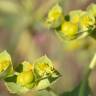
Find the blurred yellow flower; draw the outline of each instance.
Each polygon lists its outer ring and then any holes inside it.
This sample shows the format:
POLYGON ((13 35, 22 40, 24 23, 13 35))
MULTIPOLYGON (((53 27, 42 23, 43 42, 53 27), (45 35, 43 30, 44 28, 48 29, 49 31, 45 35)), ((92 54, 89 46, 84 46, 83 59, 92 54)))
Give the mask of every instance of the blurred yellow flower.
POLYGON ((46 22, 47 22, 48 25, 49 23, 49 27, 58 27, 61 23, 63 20, 63 12, 61 7, 57 4, 51 8, 48 14, 48 17, 46 22))
POLYGON ((47 74, 52 73, 52 69, 51 71, 52 68, 46 63, 41 63, 43 64, 38 64, 38 70, 39 74, 43 76, 47 74))
POLYGON ((80 20, 80 24, 81 30, 85 30, 84 31, 88 30, 88 28, 89 26, 94 24, 95 22, 95 18, 91 15, 90 15, 87 13, 86 13, 82 16, 81 16, 80 20))
POLYGON ((67 38, 71 39, 75 38, 75 37, 78 32, 78 24, 74 24, 74 23, 68 21, 67 23, 67 21, 63 23, 61 27, 61 31, 64 35, 66 39, 67 38))
POLYGON ((53 68, 54 70, 52 63, 47 57, 48 56, 44 56, 42 57, 37 60, 36 61, 34 64, 34 69, 37 74, 42 77, 45 77, 52 74, 53 72, 53 68))

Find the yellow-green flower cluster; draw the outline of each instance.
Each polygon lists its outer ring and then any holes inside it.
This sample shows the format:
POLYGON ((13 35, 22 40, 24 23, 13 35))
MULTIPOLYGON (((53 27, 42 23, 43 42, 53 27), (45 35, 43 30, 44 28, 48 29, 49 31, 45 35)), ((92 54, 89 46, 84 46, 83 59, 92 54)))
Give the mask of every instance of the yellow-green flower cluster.
POLYGON ((50 84, 58 78, 59 78, 60 75, 58 71, 56 71, 54 67, 52 62, 51 61, 47 56, 43 56, 33 62, 32 64, 27 61, 22 62, 22 63, 18 65, 20 66, 17 66, 17 68, 13 70, 12 61, 11 62, 11 57, 7 51, 5 51, 0 53, 0 79, 3 79, 5 82, 5 84, 10 92, 20 94, 17 92, 23 93, 21 92, 27 91, 34 88, 34 89, 38 90, 43 88, 43 89, 49 86, 50 86, 50 84))
POLYGON ((54 27, 55 32, 63 39, 68 39, 68 40, 77 38, 86 32, 87 33, 89 34, 90 32, 88 31, 92 30, 93 31, 96 21, 95 19, 96 17, 96 9, 95 11, 96 7, 96 4, 92 4, 89 6, 88 7, 86 11, 84 10, 76 10, 70 11, 67 15, 63 13, 62 7, 59 5, 57 7, 57 3, 51 10, 49 10, 47 21, 48 21, 48 20, 52 22, 46 22, 51 25, 47 27, 53 28, 54 27), (57 22, 58 20, 59 22, 59 23, 57 22), (55 24, 55 28, 54 26, 55 24), (51 14, 53 15, 50 15, 51 14))
POLYGON ((46 57, 48 56, 44 56, 38 59, 32 64, 26 61, 25 61, 21 64, 22 66, 22 71, 21 72, 17 72, 17 78, 16 83, 20 85, 21 86, 28 88, 31 88, 36 87, 36 83, 38 86, 37 82, 38 83, 42 80, 46 78, 48 78, 52 76, 52 74, 56 72, 51 61, 46 57))
POLYGON ((13 68, 11 58, 9 54, 5 51, 1 53, 0 56, 0 78, 3 78, 4 77, 5 84, 10 92, 15 93, 21 92, 19 93, 21 93, 26 90, 27 91, 34 88, 34 89, 38 90, 43 88, 43 89, 49 86, 50 86, 50 84, 58 78, 59 78, 60 75, 58 71, 57 72, 53 66, 53 63, 51 61, 47 56, 43 56, 36 60, 32 63, 30 63, 27 61, 25 61, 20 64, 17 67, 14 71, 13 73, 13 68), (4 76, 2 75, 3 73, 4 75, 4 76), (47 84, 42 84, 45 83, 47 84), (10 76, 9 74, 10 72, 10 76), (14 90, 13 88, 14 86, 14 90))

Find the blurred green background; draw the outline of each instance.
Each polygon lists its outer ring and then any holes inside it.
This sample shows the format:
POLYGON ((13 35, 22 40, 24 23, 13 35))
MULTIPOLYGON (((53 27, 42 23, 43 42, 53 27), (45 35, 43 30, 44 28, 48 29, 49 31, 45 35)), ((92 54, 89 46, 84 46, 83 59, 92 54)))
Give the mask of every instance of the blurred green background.
MULTIPOLYGON (((4 50, 8 50, 12 56, 14 67, 18 66, 16 65, 18 64, 24 60, 28 60, 31 62, 35 59, 41 56, 46 54, 53 60, 55 68, 59 70, 59 71, 62 75, 62 77, 58 79, 56 83, 52 84, 51 88, 58 94, 61 94, 65 92, 70 91, 78 85, 84 74, 84 70, 88 65, 90 62, 96 50, 96 40, 93 39, 89 37, 85 38, 82 40, 76 40, 68 42, 64 41, 65 42, 61 42, 54 32, 52 30, 48 30, 44 25, 43 22, 48 12, 48 11, 52 5, 59 1, 60 0, 0 0, 0 51, 4 50)), ((63 4, 64 8, 64 12, 66 15, 69 11, 79 9, 85 10, 88 5, 96 2, 95 0, 64 0, 63 4)), ((89 84, 94 96, 96 96, 96 67, 92 72, 89 79, 89 84)), ((23 95, 24 96, 52 96, 47 91, 43 90, 43 91, 36 92, 38 91, 31 91, 23 95)), ((7 90, 2 81, 0 81, 0 96, 18 96, 14 94, 10 94, 7 90)))

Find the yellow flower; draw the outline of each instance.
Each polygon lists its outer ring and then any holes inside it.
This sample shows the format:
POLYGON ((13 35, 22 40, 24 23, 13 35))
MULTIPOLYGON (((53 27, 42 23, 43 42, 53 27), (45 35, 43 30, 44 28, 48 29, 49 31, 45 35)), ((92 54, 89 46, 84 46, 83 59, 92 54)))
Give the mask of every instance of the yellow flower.
POLYGON ((41 72, 39 74, 43 76, 49 73, 52 73, 51 67, 46 63, 44 63, 40 64, 42 63, 38 64, 38 72, 41 72))
POLYGON ((64 37, 70 39, 74 39, 76 35, 78 32, 78 24, 74 24, 74 23, 68 21, 67 23, 67 21, 63 23, 61 27, 61 31, 63 35, 64 33, 64 37))
POLYGON ((42 56, 42 57, 35 61, 34 65, 34 69, 37 74, 38 75, 42 77, 45 77, 52 74, 53 72, 53 67, 52 62, 46 57, 48 56, 42 56))
POLYGON ((20 73, 17 77, 17 84, 21 85, 22 86, 27 86, 27 84, 29 84, 33 81, 34 77, 32 70, 28 71, 27 71, 20 73))
POLYGON ((91 15, 90 15, 88 13, 84 14, 83 16, 81 16, 80 20, 80 24, 81 30, 85 30, 84 31, 88 30, 88 28, 90 25, 94 25, 95 21, 95 18, 91 15))
POLYGON ((53 28, 54 27, 58 27, 61 23, 63 20, 63 15, 62 8, 57 4, 51 8, 48 14, 48 17, 46 22, 50 25, 48 26, 53 28))

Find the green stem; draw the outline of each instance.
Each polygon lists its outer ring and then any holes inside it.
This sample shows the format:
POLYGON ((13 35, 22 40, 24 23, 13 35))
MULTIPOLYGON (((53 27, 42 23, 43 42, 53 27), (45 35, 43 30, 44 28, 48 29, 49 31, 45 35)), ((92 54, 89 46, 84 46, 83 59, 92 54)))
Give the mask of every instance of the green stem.
POLYGON ((88 68, 86 69, 84 77, 81 83, 81 84, 79 92, 79 96, 88 96, 88 92, 86 94, 86 90, 87 91, 89 91, 88 84, 88 78, 93 68, 95 67, 96 63, 96 54, 95 54, 88 68))

